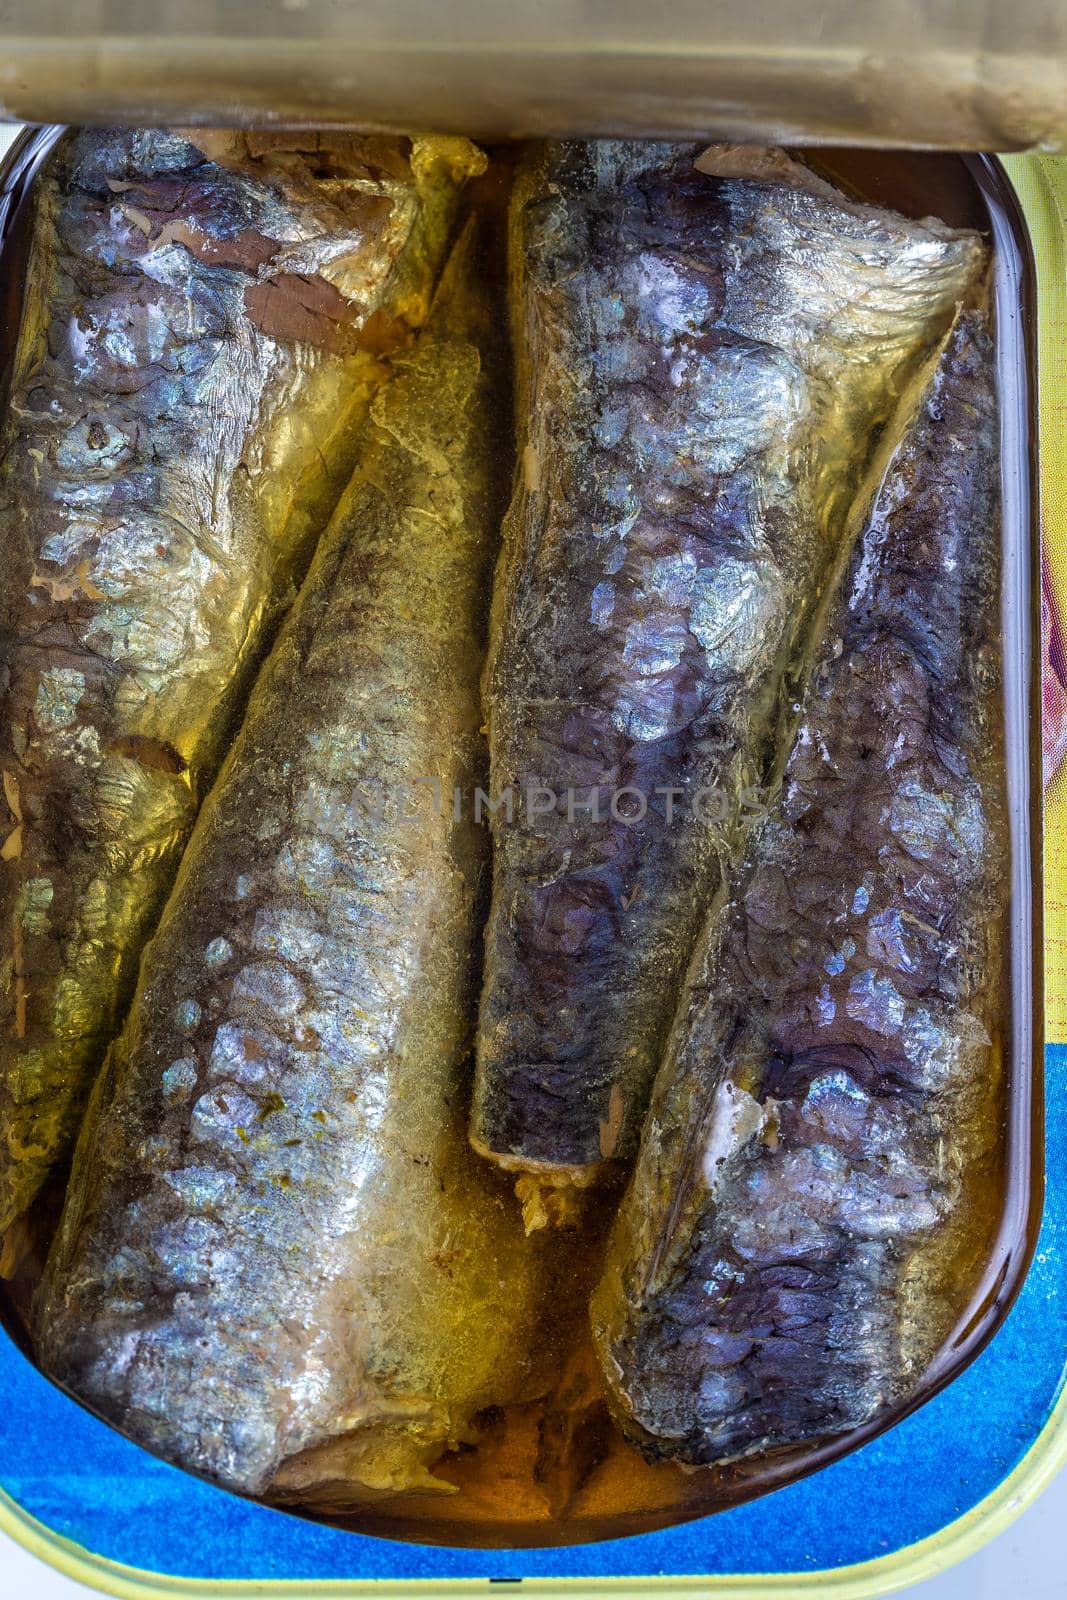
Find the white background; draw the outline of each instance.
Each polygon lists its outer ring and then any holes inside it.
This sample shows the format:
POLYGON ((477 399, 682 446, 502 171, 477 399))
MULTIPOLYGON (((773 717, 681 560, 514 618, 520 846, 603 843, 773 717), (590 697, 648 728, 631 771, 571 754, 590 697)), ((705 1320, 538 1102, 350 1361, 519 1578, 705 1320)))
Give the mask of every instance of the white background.
MULTIPOLYGON (((953 1570, 909 1591, 923 1600, 1064 1600, 1067 1595, 1067 1473, 1063 1474, 1030 1510, 991 1545, 953 1570)), ((0 1533, 0 1600, 72 1600, 91 1591, 50 1570, 0 1533)), ((17 131, 0 123, 0 157, 17 131)))

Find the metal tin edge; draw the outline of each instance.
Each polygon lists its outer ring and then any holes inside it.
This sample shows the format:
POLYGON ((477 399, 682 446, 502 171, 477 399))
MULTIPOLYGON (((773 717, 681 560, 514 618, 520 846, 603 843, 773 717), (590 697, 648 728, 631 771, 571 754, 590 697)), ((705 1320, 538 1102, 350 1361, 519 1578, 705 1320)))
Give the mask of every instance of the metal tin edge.
MULTIPOLYGON (((840 1600, 874 1600, 937 1575, 979 1551, 1033 1504, 1067 1461, 1067 1392, 1062 1393, 1032 1446, 1000 1485, 970 1510, 927 1538, 867 1562, 801 1573, 614 1578, 524 1578, 514 1586, 527 1595, 588 1600, 615 1594, 715 1595, 716 1600, 795 1600, 816 1593, 840 1600)), ((1063 437, 1063 397, 1067 392, 1067 344, 1056 336, 1067 323, 1067 159, 1026 154, 1000 157, 1023 211, 1038 268, 1038 424, 1041 437, 1040 488, 1043 540, 1048 543, 1052 516, 1061 535, 1067 539, 1067 438, 1063 437)), ((327 1600, 338 1597, 409 1595, 427 1590, 425 1578, 385 1580, 202 1580, 163 1575, 117 1563, 88 1550, 48 1528, 0 1488, 0 1530, 47 1565, 94 1590, 126 1600, 147 1600, 151 1597, 312 1595, 327 1600)), ((1067 983, 1047 984, 1047 1041, 1067 1041, 1067 983)), ((486 1594, 492 1579, 436 1579, 433 1591, 460 1597, 486 1594)), ((1067 952, 1067 906, 1062 929, 1046 924, 1046 952, 1058 934, 1067 952)), ((1067 600, 1067 569, 1061 575, 1061 599, 1067 600)), ((1058 786, 1067 809, 1067 778, 1058 786)))
MULTIPOLYGON (((1030 235, 1040 289, 1037 306, 1038 392, 1038 428, 1041 439, 1040 486, 1042 544, 1051 558, 1047 566, 1061 617, 1067 614, 1067 435, 1063 401, 1067 388, 1067 159, 1033 155, 1001 157, 1002 165, 1020 203, 1030 235)), ((1067 836, 1067 771, 1061 769, 1045 792, 1045 923, 1044 938, 1046 1042, 1067 1042, 1067 898, 1063 866, 1049 855, 1047 840, 1067 836)))

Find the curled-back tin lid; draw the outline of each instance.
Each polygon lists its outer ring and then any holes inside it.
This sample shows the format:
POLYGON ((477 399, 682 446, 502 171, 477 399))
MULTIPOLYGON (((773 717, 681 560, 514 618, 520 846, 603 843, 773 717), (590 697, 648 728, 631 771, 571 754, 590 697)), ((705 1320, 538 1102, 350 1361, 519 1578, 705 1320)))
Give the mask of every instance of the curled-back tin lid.
POLYGON ((967 149, 1059 149, 1067 145, 1067 7, 1054 0, 887 0, 859 6, 852 0, 673 0, 664 8, 642 0, 527 0, 517 6, 495 0, 81 0, 6 0, 0 8, 0 114, 35 121, 339 124, 386 129, 434 128, 485 137, 554 133, 682 136, 967 149))

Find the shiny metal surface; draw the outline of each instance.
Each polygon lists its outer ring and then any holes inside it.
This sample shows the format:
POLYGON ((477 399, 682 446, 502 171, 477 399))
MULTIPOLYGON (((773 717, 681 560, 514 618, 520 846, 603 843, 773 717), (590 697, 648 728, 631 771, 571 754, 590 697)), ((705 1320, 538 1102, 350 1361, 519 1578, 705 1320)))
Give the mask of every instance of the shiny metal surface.
POLYGON ((1067 18, 1058 0, 1018 0, 1010 8, 984 0, 881 0, 877 7, 848 0, 784 0, 758 7, 745 0, 676 0, 666 11, 630 0, 546 0, 519 8, 482 0, 444 7, 419 0, 100 0, 73 7, 61 0, 8 0, 0 17, 0 103, 5 115, 37 120, 155 123, 351 125, 398 131, 427 128, 485 138, 546 135, 711 138, 976 149, 1063 148, 1067 129, 1067 18))

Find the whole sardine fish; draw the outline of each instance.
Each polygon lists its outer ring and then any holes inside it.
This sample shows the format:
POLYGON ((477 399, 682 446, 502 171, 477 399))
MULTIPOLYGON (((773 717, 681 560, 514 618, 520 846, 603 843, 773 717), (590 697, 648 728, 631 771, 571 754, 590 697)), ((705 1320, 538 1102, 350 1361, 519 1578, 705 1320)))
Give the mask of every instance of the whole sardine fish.
POLYGON ((497 579, 487 684, 495 855, 472 1135, 481 1152, 541 1179, 523 1179, 534 1224, 545 1211, 538 1184, 587 1181, 601 1160, 632 1152, 702 910, 758 803, 787 675, 821 584, 841 549, 879 434, 891 427, 902 393, 944 333, 982 258, 977 238, 853 203, 780 153, 752 150, 607 143, 547 145, 529 165, 516 190, 511 225, 521 464, 497 579))
POLYGON ((24 312, 0 457, 0 767, 5 821, 0 859, 0 1233, 28 1206, 49 1172, 67 1157, 90 1083, 128 1002, 143 942, 153 926, 257 658, 349 476, 358 426, 385 371, 380 355, 425 319, 462 177, 483 162, 465 141, 372 140, 353 136, 87 131, 64 138, 37 185, 24 312))
POLYGON ((464 254, 429 330, 374 402, 360 470, 323 541, 304 590, 255 687, 239 738, 201 815, 158 932, 148 947, 134 1004, 91 1104, 39 1309, 40 1360, 48 1374, 148 1448, 237 1490, 299 1499, 441 1485, 426 1469, 485 1405, 527 1396, 541 1315, 539 1267, 504 1182, 470 1151, 460 1063, 469 1044, 479 884, 488 837, 453 801, 478 778, 482 604, 494 522, 490 486, 500 396, 486 376, 484 307, 468 295, 464 254))
POLYGON ((778 801, 757 834, 728 904, 713 913, 692 968, 592 1313, 609 1394, 627 1433, 650 1453, 698 1464, 840 1434, 876 1419, 911 1397, 966 1302, 996 1209, 1001 1092, 997 1038, 1003 1013, 1002 931, 1008 884, 999 670, 998 446, 992 344, 983 313, 961 316, 919 411, 891 466, 830 619, 778 801))

